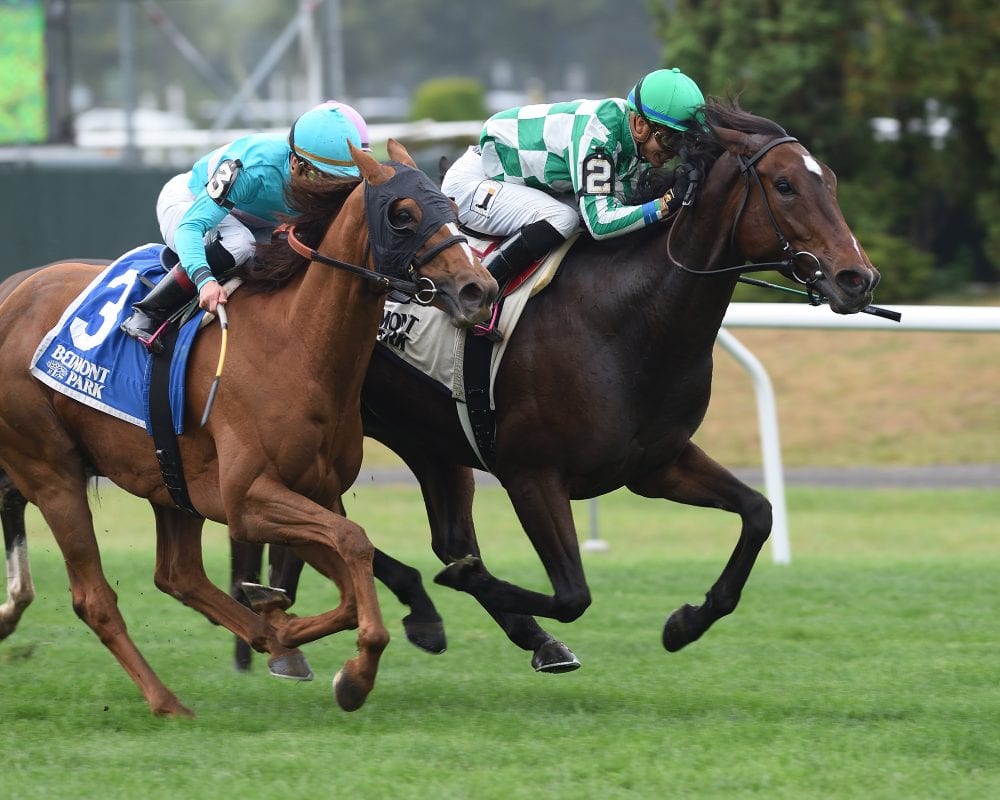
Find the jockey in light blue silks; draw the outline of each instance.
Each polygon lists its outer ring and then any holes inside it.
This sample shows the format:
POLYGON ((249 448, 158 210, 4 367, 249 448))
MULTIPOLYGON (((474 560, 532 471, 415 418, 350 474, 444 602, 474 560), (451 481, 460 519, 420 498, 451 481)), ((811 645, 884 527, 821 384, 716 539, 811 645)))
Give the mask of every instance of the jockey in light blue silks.
POLYGON ((220 281, 253 256, 257 241, 269 239, 280 215, 292 213, 285 201, 285 190, 291 180, 309 179, 315 173, 350 178, 360 175, 349 152, 348 141, 358 148, 367 148, 367 127, 361 115, 345 104, 329 101, 299 116, 287 135, 264 133, 245 136, 217 149, 198 160, 190 170, 176 176, 164 185, 155 207, 163 241, 180 260, 143 300, 133 306, 132 316, 122 324, 122 330, 150 347, 170 316, 198 293, 200 307, 212 313, 228 299, 220 281))

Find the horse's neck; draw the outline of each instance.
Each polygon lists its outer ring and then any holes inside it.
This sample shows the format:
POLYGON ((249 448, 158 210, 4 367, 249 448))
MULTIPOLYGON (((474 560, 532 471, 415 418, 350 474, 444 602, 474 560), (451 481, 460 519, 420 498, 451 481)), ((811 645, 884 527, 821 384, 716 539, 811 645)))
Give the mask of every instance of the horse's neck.
MULTIPOLYGON (((381 316, 384 296, 377 293, 365 279, 333 266, 314 261, 306 268, 302 280, 294 287, 288 320, 299 338, 306 344, 306 357, 312 359, 316 374, 354 368, 368 343, 373 345, 381 316)), ((367 232, 365 227, 334 223, 318 249, 324 256, 361 267, 364 263, 366 254, 365 239, 359 236, 359 231, 367 232)))
POLYGON ((731 231, 734 218, 739 213, 740 199, 738 172, 726 165, 719 165, 724 171, 725 179, 715 181, 699 196, 697 204, 683 210, 674 224, 675 230, 666 232, 669 292, 675 302, 671 303, 669 324, 672 328, 700 332, 705 343, 710 344, 714 341, 733 294, 737 275, 699 275, 682 268, 698 271, 734 266, 741 261, 731 242, 731 231))

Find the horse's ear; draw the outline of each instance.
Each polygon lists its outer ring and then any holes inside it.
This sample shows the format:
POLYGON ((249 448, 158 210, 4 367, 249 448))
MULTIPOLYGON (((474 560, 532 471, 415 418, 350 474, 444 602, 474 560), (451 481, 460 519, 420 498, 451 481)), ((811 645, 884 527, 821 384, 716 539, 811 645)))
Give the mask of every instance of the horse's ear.
POLYGON ((380 163, 368 152, 355 147, 352 142, 348 142, 351 155, 354 162, 359 168, 362 177, 372 184, 377 185, 392 177, 395 173, 391 168, 380 163))
POLYGON ((445 175, 452 165, 451 159, 447 156, 441 156, 438 163, 439 172, 438 181, 439 187, 443 182, 445 175))
POLYGON ((747 147, 747 134, 740 131, 724 128, 715 128, 714 131, 717 138, 726 148, 732 152, 741 152, 747 147))
POLYGON ((416 169, 416 164, 404 146, 395 139, 389 138, 387 142, 387 151, 391 159, 416 169))

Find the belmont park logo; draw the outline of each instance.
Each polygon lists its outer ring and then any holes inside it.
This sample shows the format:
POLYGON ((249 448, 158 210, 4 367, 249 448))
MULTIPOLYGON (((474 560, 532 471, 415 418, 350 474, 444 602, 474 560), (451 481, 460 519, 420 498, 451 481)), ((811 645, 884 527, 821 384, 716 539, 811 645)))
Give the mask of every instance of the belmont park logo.
POLYGON ((102 394, 110 372, 109 368, 100 366, 84 358, 75 352, 62 345, 57 345, 46 363, 46 370, 48 374, 65 386, 79 391, 97 399, 102 399, 102 394))
POLYGON ((419 333, 419 329, 415 331, 414 327, 420 322, 420 318, 409 312, 396 310, 387 307, 382 318, 377 336, 379 342, 402 352, 406 350, 407 343, 413 341, 419 333))

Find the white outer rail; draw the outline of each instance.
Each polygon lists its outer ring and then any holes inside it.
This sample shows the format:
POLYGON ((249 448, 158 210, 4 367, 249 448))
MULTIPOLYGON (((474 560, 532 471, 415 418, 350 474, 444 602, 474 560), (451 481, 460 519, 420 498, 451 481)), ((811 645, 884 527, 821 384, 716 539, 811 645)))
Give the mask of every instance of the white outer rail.
POLYGON ((903 315, 899 323, 869 314, 839 315, 830 310, 828 306, 813 307, 805 304, 795 305, 780 303, 731 303, 723 321, 723 327, 873 329, 877 330, 902 331, 1000 332, 1000 306, 937 306, 893 305, 890 309, 903 315))
POLYGON ((763 364, 726 329, 738 327, 753 328, 806 328, 905 331, 1000 332, 1000 307, 916 306, 893 306, 892 310, 903 314, 899 323, 869 314, 837 315, 828 308, 776 303, 732 303, 728 309, 717 341, 751 375, 757 401, 765 490, 773 508, 773 524, 771 538, 773 562, 779 564, 790 564, 791 557, 776 405, 772 384, 763 364))

